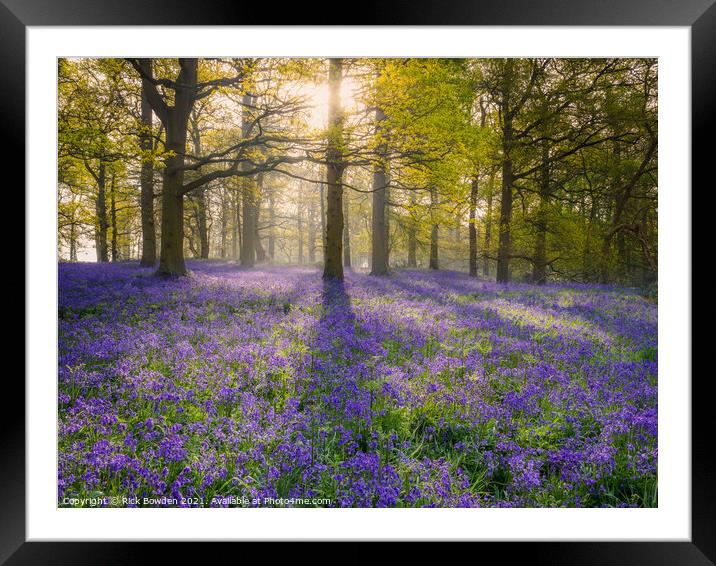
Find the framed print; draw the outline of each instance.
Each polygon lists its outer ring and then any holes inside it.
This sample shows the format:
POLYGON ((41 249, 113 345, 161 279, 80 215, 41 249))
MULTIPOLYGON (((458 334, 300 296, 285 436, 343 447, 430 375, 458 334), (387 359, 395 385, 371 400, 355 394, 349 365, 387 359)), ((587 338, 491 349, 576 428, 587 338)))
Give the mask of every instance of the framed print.
POLYGON ((7 77, 2 92, 11 169, 26 163, 26 382, 5 418, 1 558, 11 564, 46 562, 118 562, 174 552, 148 542, 423 540, 494 542, 543 563, 709 564, 716 560, 713 479, 704 378, 691 371, 691 187, 710 161, 716 9, 707 0, 679 3, 499 2, 363 6, 352 25, 341 24, 328 7, 287 8, 269 16, 257 7, 158 1, 144 7, 65 0, 53 3, 5 1, 0 11, 7 77))

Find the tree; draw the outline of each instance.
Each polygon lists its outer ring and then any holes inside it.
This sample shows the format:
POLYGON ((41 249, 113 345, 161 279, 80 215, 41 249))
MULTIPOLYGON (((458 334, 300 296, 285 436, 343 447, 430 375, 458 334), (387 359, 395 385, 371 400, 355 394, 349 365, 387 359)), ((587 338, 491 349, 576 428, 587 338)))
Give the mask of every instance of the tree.
MULTIPOLYGON (((256 252, 256 245, 255 241, 256 231, 256 214, 258 195, 258 184, 248 175, 243 178, 242 189, 242 239, 240 249, 240 258, 242 266, 251 267, 255 266, 256 252)), ((242 138, 247 139, 252 135, 253 121, 251 109, 255 104, 255 98, 249 93, 244 93, 242 104, 242 138)), ((242 161, 241 168, 245 172, 250 170, 251 166, 250 161, 242 161)))
MULTIPOLYGON (((144 86, 141 95, 141 126, 139 131, 141 154, 140 200, 142 237, 142 248, 141 265, 147 267, 154 267, 156 263, 156 233, 154 211, 154 180, 153 157, 152 153, 154 148, 153 137, 153 113, 144 86)), ((138 63, 143 67, 145 74, 152 76, 152 59, 142 59, 138 63)))
POLYGON ((474 139, 473 148, 474 153, 473 160, 473 167, 475 170, 472 176, 470 185, 469 206, 469 275, 476 278, 478 273, 477 218, 477 212, 478 194, 480 173, 479 169, 486 160, 480 153, 480 149, 485 145, 481 142, 486 124, 487 112, 487 107, 482 97, 479 97, 479 127, 478 136, 474 139))
POLYGON ((469 275, 472 277, 477 277, 478 268, 477 263, 477 238, 476 215, 478 188, 478 178, 476 174, 472 179, 471 184, 469 207, 469 275))
POLYGON ((375 111, 375 134, 379 139, 376 151, 377 161, 374 166, 372 186, 372 227, 371 250, 371 275, 385 275, 389 272, 388 245, 388 226, 386 214, 388 184, 389 186, 387 157, 388 147, 384 138, 387 133, 382 129, 387 116, 379 105, 375 111))
POLYGON ((512 186, 513 178, 512 146, 513 142, 513 121, 515 116, 529 96, 531 89, 525 90, 525 95, 520 102, 513 103, 514 77, 514 61, 506 58, 502 71, 502 77, 499 103, 500 107, 502 142, 502 186, 500 206, 499 233, 499 243, 497 265, 497 282, 509 282, 509 265, 511 249, 510 231, 511 227, 513 188, 512 186))
POLYGON ((435 270, 439 270, 438 247, 439 225, 437 219, 438 195, 438 191, 436 186, 432 186, 430 189, 430 205, 431 227, 430 245, 429 268, 435 270))
POLYGON ((146 65, 141 65, 137 59, 130 61, 141 76, 143 91, 154 112, 163 123, 165 134, 165 147, 169 155, 165 158, 162 176, 162 197, 161 250, 158 274, 167 275, 182 275, 186 274, 183 250, 183 210, 185 189, 184 184, 184 167, 189 117, 197 99, 206 92, 200 86, 197 80, 198 70, 198 60, 194 58, 184 58, 178 60, 179 72, 175 80, 154 78, 153 67, 146 65), (173 92, 173 104, 163 97, 157 89, 160 85, 173 92))
POLYGON ((343 193, 342 178, 345 167, 342 150, 343 142, 343 112, 341 106, 340 92, 343 68, 343 60, 338 58, 330 58, 329 63, 328 79, 329 91, 328 122, 328 142, 326 152, 326 172, 327 197, 326 220, 326 246, 324 271, 323 275, 324 279, 343 279, 342 249, 343 223, 343 193))

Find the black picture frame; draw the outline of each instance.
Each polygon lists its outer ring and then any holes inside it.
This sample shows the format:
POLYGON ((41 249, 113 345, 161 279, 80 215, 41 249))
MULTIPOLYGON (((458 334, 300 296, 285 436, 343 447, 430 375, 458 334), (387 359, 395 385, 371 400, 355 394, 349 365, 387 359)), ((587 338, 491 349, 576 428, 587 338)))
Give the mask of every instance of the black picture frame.
MULTIPOLYGON (((449 2, 382 0, 366 0, 352 10, 350 25, 492 25, 687 26, 691 28, 692 114, 692 154, 693 188, 706 189, 714 183, 705 174, 713 160, 714 111, 716 98, 716 7, 713 0, 453 0, 449 2)), ((16 170, 25 157, 25 35, 27 26, 108 25, 344 25, 339 4, 288 4, 271 11, 261 4, 219 0, 123 0, 0 0, 0 29, 2 125, 6 162, 16 170)), ((531 563, 559 564, 702 565, 716 563, 716 476, 713 466, 711 397, 707 393, 711 372, 682 378, 691 381, 692 401, 692 533, 691 542, 584 542, 486 543, 503 556, 531 563)), ((0 562, 10 564, 124 564, 134 560, 172 560, 186 552, 186 546, 144 543, 25 542, 25 433, 24 384, 19 380, 9 383, 10 373, 6 371, 3 395, 6 402, 2 412, 0 486, 0 562)), ((225 543, 204 550, 212 559, 237 558, 235 544, 225 543)), ((22 170, 17 183, 25 184, 22 170)), ((12 199, 12 206, 18 206, 21 199, 12 199)))

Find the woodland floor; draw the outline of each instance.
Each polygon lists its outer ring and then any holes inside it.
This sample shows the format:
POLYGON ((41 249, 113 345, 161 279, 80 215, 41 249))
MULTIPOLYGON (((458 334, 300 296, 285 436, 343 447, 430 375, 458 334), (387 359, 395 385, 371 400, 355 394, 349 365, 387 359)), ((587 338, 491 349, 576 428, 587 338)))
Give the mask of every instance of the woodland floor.
POLYGON ((267 267, 245 270, 229 262, 189 262, 190 277, 172 280, 160 279, 135 264, 59 264, 59 444, 58 505, 70 498, 107 495, 138 499, 116 505, 237 505, 236 498, 248 498, 250 505, 278 505, 263 498, 318 498, 291 504, 325 506, 657 506, 657 306, 630 290, 602 286, 497 284, 474 280, 461 273, 403 270, 382 279, 349 272, 344 284, 323 282, 317 267, 267 267), (144 504, 143 497, 168 499, 144 504))

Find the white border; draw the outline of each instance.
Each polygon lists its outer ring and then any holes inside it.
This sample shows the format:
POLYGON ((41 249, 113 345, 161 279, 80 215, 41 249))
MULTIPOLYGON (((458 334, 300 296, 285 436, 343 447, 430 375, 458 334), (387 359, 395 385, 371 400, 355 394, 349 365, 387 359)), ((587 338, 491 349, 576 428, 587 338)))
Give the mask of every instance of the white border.
POLYGON ((27 540, 222 540, 279 538, 337 539, 358 538, 522 540, 690 540, 690 230, 690 28, 416 27, 183 27, 28 27, 27 32, 27 276, 29 296, 27 303, 27 540), (659 509, 366 509, 344 510, 316 509, 140 509, 56 509, 56 405, 56 58, 60 56, 183 56, 572 56, 659 56, 659 262, 661 266, 659 317, 659 509))

